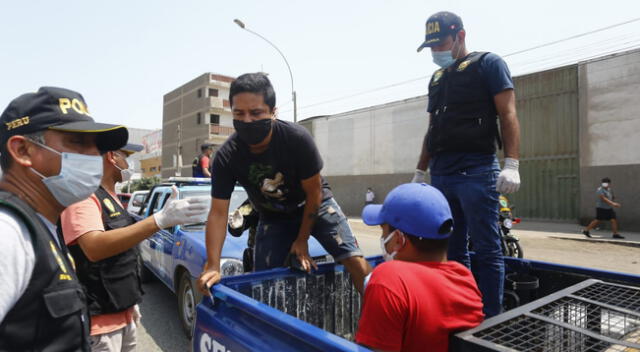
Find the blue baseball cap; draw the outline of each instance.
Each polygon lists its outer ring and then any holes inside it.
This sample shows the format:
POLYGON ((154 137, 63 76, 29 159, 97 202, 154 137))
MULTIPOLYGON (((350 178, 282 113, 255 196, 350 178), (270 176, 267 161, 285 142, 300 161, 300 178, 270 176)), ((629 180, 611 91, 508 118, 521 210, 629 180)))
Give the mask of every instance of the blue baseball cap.
POLYGON ((425 41, 418 47, 417 51, 419 52, 426 47, 431 47, 442 44, 443 41, 450 35, 455 35, 463 28, 463 24, 461 18, 452 12, 443 11, 434 14, 427 19, 425 33, 425 41))
POLYGON ((408 234, 429 239, 443 239, 448 238, 451 232, 453 222, 450 207, 445 197, 439 190, 425 183, 407 183, 394 188, 387 196, 382 205, 368 205, 363 209, 362 218, 365 224, 372 225, 388 224, 408 234))

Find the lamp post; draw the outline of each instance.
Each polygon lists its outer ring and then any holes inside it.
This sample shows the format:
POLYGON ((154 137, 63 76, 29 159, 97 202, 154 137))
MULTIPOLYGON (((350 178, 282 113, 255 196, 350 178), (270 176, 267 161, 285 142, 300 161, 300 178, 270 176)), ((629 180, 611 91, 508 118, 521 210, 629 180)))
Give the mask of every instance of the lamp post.
POLYGON ((247 28, 242 21, 238 19, 234 19, 233 22, 237 24, 241 28, 259 37, 264 40, 277 50, 284 60, 288 69, 290 75, 291 83, 293 105, 294 119, 294 123, 297 123, 297 104, 296 93, 294 88, 294 84, 292 72, 289 64, 286 58, 282 52, 270 41, 266 38, 259 34, 247 28))

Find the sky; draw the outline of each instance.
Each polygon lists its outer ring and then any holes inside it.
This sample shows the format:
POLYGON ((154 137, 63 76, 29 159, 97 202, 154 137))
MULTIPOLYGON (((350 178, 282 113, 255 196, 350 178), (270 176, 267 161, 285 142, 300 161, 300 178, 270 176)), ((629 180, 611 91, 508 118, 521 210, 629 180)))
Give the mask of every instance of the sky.
POLYGON ((267 38, 283 52, 290 64, 298 99, 298 120, 314 116, 337 113, 425 94, 429 76, 437 69, 428 50, 417 53, 416 49, 424 39, 425 21, 430 14, 443 10, 455 12, 462 17, 467 34, 466 44, 470 50, 491 51, 503 56, 516 76, 640 46, 640 1, 501 1, 323 0, 217 1, 213 0, 149 1, 14 1, 2 0, 0 4, 3 21, 0 31, 0 105, 5 106, 15 97, 43 86, 58 86, 80 91, 84 96, 96 121, 123 124, 129 127, 155 129, 162 127, 162 96, 175 88, 206 72, 235 76, 248 72, 267 71, 276 91, 280 119, 293 120, 290 75, 282 58, 269 44, 233 23, 234 18, 242 20, 247 27, 267 38), (591 31, 595 33, 514 55, 509 54, 591 31), (628 21, 632 22, 612 28, 597 30, 628 21))

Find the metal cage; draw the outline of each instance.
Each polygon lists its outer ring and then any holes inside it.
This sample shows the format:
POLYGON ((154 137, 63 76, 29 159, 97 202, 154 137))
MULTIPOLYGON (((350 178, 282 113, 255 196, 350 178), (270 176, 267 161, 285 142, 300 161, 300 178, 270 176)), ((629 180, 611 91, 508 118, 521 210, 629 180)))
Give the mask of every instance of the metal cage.
POLYGON ((456 334, 452 339, 453 351, 520 351, 543 352, 640 352, 640 287, 627 286, 590 279, 527 304, 487 320, 476 328, 456 334))

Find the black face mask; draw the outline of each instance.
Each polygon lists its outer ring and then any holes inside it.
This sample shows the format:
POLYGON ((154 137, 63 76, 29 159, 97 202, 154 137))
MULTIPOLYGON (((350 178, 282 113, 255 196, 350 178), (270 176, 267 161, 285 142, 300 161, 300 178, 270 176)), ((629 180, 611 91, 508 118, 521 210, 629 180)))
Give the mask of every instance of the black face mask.
POLYGON ((250 145, 254 145, 258 144, 264 140, 268 135, 271 129, 272 125, 272 119, 263 119, 248 123, 233 119, 233 125, 240 139, 244 142, 250 145))

